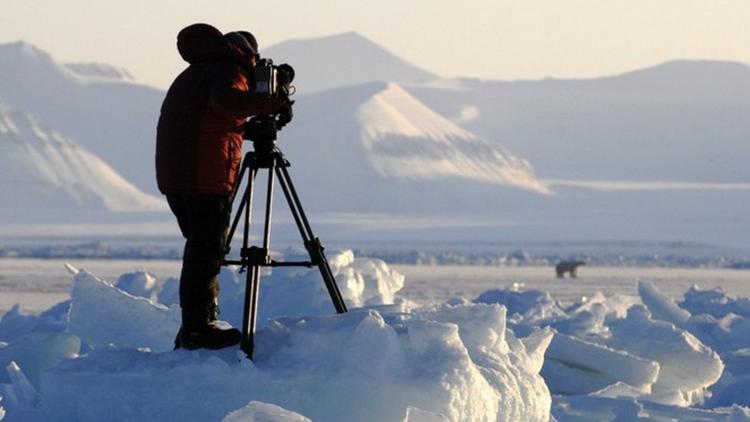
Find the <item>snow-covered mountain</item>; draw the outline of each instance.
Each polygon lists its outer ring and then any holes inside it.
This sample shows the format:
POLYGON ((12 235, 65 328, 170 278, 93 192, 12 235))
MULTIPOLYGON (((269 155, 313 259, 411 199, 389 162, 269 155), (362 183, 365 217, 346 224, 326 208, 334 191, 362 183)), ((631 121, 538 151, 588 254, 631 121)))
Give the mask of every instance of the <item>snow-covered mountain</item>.
MULTIPOLYGON (((379 60, 379 67, 355 60, 351 61, 353 68, 341 73, 352 77, 328 81, 339 88, 297 97, 295 120, 282 136, 285 143, 336 150, 341 156, 353 157, 345 163, 334 161, 331 166, 343 168, 350 179, 357 174, 357 183, 339 188, 357 192, 363 186, 383 185, 382 193, 392 200, 400 192, 391 190, 394 178, 405 182, 410 190, 425 191, 422 182, 450 179, 460 184, 459 191, 471 190, 471 183, 503 185, 546 194, 548 189, 535 179, 531 164, 507 151, 500 144, 472 134, 425 106, 393 82, 362 82, 378 78, 411 81, 434 77, 406 63, 357 34, 349 33, 309 41, 308 53, 300 55, 302 67, 318 62, 311 57, 327 57, 329 48, 354 57, 358 54, 379 60), (323 141, 310 145, 305 139, 312 134, 323 141), (339 135, 332 137, 325 136, 335 126, 339 135), (311 109, 302 104, 317 104, 311 109)), ((60 65, 46 53, 24 42, 0 46, 0 59, 13 58, 14 65, 10 67, 9 78, 19 80, 18 84, 0 83, 0 98, 10 98, 9 103, 28 105, 33 113, 45 113, 60 117, 49 109, 51 104, 60 104, 60 109, 71 116, 67 120, 49 124, 64 135, 90 140, 81 143, 122 171, 123 176, 147 192, 153 183, 154 120, 158 117, 157 95, 145 88, 122 80, 120 73, 93 66, 95 77, 85 80, 81 79, 80 70, 91 73, 89 67, 75 67, 79 72, 74 74, 70 67, 60 65), (107 131, 107 136, 92 139, 88 123, 101 120, 116 121, 107 131), (120 113, 118 109, 104 104, 146 104, 136 113, 120 113), (62 90, 46 89, 50 101, 39 101, 42 94, 34 79, 50 84, 54 83, 62 90), (102 82, 101 69, 121 82, 102 82), (149 109, 152 113, 146 118, 142 115, 149 109), (132 130, 124 128, 125 123, 133 126, 132 130), (100 106, 96 111, 90 109, 96 104, 100 106), (125 95, 133 97, 131 102, 125 95)), ((299 41, 279 45, 277 51, 298 52, 307 42, 299 41)), ((409 196, 400 201, 407 210, 411 200, 409 196)), ((312 80, 324 81, 312 69, 312 80)), ((437 186, 426 191, 435 195, 437 186)), ((443 182, 439 188, 450 189, 443 182)), ((306 73, 298 68, 298 74, 306 73)))
POLYGON ((77 62, 73 63, 68 63, 64 64, 65 67, 81 78, 86 81, 130 81, 135 82, 136 80, 130 72, 126 69, 117 67, 102 63, 84 62, 77 62))
POLYGON ((329 89, 377 81, 404 83, 434 79, 437 76, 403 60, 381 46, 355 32, 349 32, 324 37, 286 41, 261 50, 262 56, 271 58, 277 63, 287 62, 295 68, 296 76, 294 83, 300 95, 304 95, 329 89))
MULTIPOLYGON (((292 173, 308 211, 339 213, 329 220, 340 223, 342 214, 358 221, 382 221, 383 216, 411 216, 397 227, 425 227, 419 238, 444 238, 446 224, 461 227, 463 238, 496 238, 495 230, 505 238, 542 239, 617 238, 635 237, 648 240, 685 239, 747 243, 750 169, 745 163, 750 153, 750 121, 743 116, 750 107, 750 69, 740 63, 680 61, 611 77, 584 80, 492 81, 438 78, 404 62, 354 33, 319 39, 284 43, 261 52, 279 62, 288 61, 297 68, 295 120, 281 131, 279 144, 293 164, 292 173), (369 56, 380 58, 371 64, 369 56)), ((63 136, 76 140, 145 192, 155 192, 153 159, 155 126, 164 92, 127 81, 115 73, 110 77, 82 77, 40 50, 24 43, 0 45, 0 100, 41 118, 63 136)))
POLYGON ((715 183, 747 183, 750 179, 750 167, 745 163, 750 155, 750 120, 745 117, 750 107, 750 67, 740 63, 709 61, 676 61, 649 68, 609 77, 582 80, 498 81, 457 80, 405 85, 407 90, 433 109, 481 136, 502 142, 505 147, 529 160, 543 179, 630 181, 641 182, 657 181, 715 183))
POLYGON ((434 180, 449 177, 456 177, 477 181, 508 185, 545 193, 550 191, 534 177, 533 170, 529 162, 514 156, 496 143, 492 143, 463 129, 431 110, 396 84, 390 82, 384 89, 368 99, 358 109, 355 115, 361 126, 360 142, 368 154, 369 163, 376 172, 385 178, 400 178, 416 180, 434 180))
POLYGON ((1 207, 32 211, 36 209, 77 209, 123 211, 152 211, 165 209, 164 201, 140 191, 99 158, 71 140, 52 130, 48 130, 29 115, 0 104, 0 201, 1 207))
POLYGON ((59 63, 46 52, 24 41, 0 45, 0 101, 39 118, 62 135, 74 139, 84 147, 104 160, 129 181, 145 192, 157 194, 153 164, 155 128, 163 95, 163 91, 137 84, 127 78, 124 71, 101 65, 66 65, 59 63))
MULTIPOLYGON (((301 112, 302 98, 327 94, 326 90, 365 85, 369 81, 396 82, 434 114, 499 150, 508 151, 529 163, 540 178, 557 185, 629 188, 656 181, 665 186, 748 182, 750 175, 742 157, 750 156, 750 123, 742 116, 750 104, 750 69, 743 64, 719 62, 681 61, 610 77, 586 80, 553 80, 509 82, 469 80, 444 80, 405 62, 354 32, 314 39, 284 42, 263 51, 264 55, 292 63, 297 68, 298 104, 294 127, 317 127, 317 110, 301 112)), ((143 191, 156 193, 153 171, 154 129, 163 92, 128 82, 126 71, 91 65, 63 66, 34 46, 22 42, 0 46, 0 58, 4 77, 0 79, 0 100, 40 117, 65 136, 71 137, 102 158, 143 191)), ((366 121, 374 117, 372 113, 333 122, 337 126, 357 125, 355 137, 370 136, 364 128, 380 123, 366 121)), ((507 174, 507 169, 520 169, 525 163, 503 163, 506 182, 519 176, 507 174)), ((333 115, 344 102, 332 101, 325 104, 325 115, 333 115)), ((455 166, 468 173, 459 156, 453 155, 455 166)), ((420 118, 410 110, 400 116, 407 120, 420 118)), ((370 153, 382 152, 386 141, 381 141, 370 153)), ((377 167, 385 164, 375 158, 366 160, 377 167)), ((437 175, 451 171, 442 163, 437 175)), ((475 180, 488 178, 475 172, 475 180)), ((420 166, 424 180, 427 170, 420 166)))
POLYGON ((308 204, 313 211, 346 212, 470 212, 485 208, 484 198, 506 198, 514 192, 523 196, 544 196, 549 192, 545 185, 537 180, 530 164, 498 145, 463 129, 427 107, 395 83, 373 82, 300 97, 295 105, 295 120, 280 132, 278 144, 292 163, 291 173, 304 197, 313 200, 308 204))

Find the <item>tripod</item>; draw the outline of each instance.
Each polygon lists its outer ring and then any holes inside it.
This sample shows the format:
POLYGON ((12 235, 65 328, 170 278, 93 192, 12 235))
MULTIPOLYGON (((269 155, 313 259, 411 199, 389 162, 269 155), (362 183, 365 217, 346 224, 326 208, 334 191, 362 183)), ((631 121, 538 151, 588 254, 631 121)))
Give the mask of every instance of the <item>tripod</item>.
POLYGON ((255 142, 255 151, 247 152, 243 160, 234 191, 236 193, 243 178, 247 175, 247 183, 229 232, 225 246, 227 252, 241 219, 244 220, 243 237, 239 260, 224 260, 222 265, 238 265, 247 269, 241 347, 248 357, 252 359, 258 310, 260 271, 261 267, 280 267, 291 266, 318 267, 337 314, 347 312, 347 308, 336 283, 320 241, 313 233, 287 169, 290 165, 279 149, 272 145, 255 142), (269 256, 272 205, 275 177, 277 177, 306 249, 311 261, 277 262, 269 256), (255 179, 260 169, 268 169, 263 240, 262 246, 249 246, 255 179))

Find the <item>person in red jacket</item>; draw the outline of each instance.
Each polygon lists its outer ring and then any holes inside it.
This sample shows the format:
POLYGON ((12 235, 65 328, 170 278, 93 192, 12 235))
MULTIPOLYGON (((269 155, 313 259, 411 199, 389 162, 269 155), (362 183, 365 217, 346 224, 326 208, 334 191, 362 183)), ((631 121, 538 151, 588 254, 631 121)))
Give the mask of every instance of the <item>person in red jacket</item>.
POLYGON ((255 39, 249 32, 233 32, 223 35, 218 29, 206 24, 194 24, 181 30, 177 38, 178 52, 190 64, 173 82, 166 94, 157 127, 156 152, 156 173, 159 190, 164 194, 186 241, 180 278, 180 303, 182 311, 182 325, 175 340, 175 348, 220 348, 237 344, 242 336, 236 328, 226 329, 217 324, 219 287, 218 276, 225 253, 225 243, 230 220, 232 196, 242 156, 242 146, 245 121, 249 116, 270 114, 278 111, 282 105, 280 99, 252 92, 252 73, 259 56, 255 39))

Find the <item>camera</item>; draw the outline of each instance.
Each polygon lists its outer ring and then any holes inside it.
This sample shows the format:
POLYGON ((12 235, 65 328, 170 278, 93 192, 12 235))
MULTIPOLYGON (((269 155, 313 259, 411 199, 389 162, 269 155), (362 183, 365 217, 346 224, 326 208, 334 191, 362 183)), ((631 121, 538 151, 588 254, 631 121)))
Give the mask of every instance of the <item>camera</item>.
POLYGON ((274 146, 277 131, 282 129, 292 118, 292 107, 293 102, 289 97, 295 93, 295 88, 291 84, 295 76, 294 69, 288 64, 274 65, 271 59, 264 58, 258 61, 255 68, 253 78, 255 91, 273 97, 278 97, 284 104, 279 112, 273 114, 253 117, 245 123, 244 139, 251 140, 257 152, 270 152, 274 146))
POLYGON ((262 58, 256 65, 254 75, 255 92, 287 98, 294 93, 294 88, 291 84, 295 76, 294 69, 288 64, 274 65, 272 60, 267 58, 262 58))

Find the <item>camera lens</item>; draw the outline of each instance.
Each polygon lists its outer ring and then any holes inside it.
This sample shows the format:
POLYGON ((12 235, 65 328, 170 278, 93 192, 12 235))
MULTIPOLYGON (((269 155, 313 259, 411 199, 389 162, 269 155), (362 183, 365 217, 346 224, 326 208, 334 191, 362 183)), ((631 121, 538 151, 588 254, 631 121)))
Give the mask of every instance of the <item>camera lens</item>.
POLYGON ((288 64, 284 63, 277 67, 277 74, 278 80, 281 85, 288 85, 294 80, 295 74, 294 69, 288 64))

